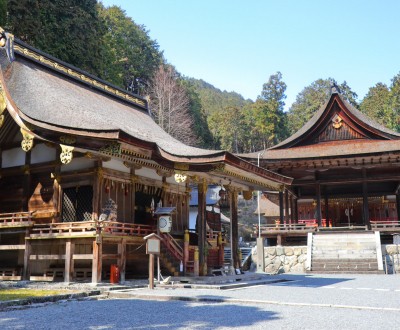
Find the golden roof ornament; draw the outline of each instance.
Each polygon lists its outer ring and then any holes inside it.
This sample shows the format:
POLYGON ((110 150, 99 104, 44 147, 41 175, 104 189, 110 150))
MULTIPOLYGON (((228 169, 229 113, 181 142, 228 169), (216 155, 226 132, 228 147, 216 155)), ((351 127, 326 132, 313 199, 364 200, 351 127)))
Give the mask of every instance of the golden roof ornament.
POLYGON ((336 129, 338 129, 342 127, 342 118, 337 114, 333 117, 332 122, 332 126, 336 129))

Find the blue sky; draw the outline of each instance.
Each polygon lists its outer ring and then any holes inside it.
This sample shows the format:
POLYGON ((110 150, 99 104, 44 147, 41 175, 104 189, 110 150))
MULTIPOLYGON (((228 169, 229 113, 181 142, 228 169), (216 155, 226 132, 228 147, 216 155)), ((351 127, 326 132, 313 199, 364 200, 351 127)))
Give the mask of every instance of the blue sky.
POLYGON ((338 0, 334 1, 314 0, 162 0, 102 0, 104 5, 119 5, 136 23, 144 25, 149 32, 151 39, 156 39, 168 62, 172 64, 184 75, 204 80, 223 90, 238 92, 246 98, 255 100, 270 75, 280 71, 287 86, 286 110, 294 102, 297 94, 316 79, 332 77, 340 83, 345 80, 361 100, 372 86, 379 82, 390 84, 390 80, 400 71, 400 1, 396 0, 338 0))

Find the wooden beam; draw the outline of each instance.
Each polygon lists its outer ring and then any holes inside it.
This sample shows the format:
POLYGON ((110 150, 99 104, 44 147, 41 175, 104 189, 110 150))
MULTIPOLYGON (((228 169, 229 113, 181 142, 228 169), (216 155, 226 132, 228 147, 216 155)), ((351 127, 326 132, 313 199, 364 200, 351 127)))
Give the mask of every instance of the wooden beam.
POLYGON ((25 244, 21 244, 17 245, 0 245, 0 250, 25 250, 26 246, 25 244))
POLYGON ((65 255, 61 255, 47 254, 40 254, 42 255, 37 254, 35 255, 31 254, 30 256, 30 260, 65 260, 65 255))
POLYGON ((288 191, 289 190, 285 189, 285 194, 284 192, 285 200, 284 204, 285 206, 285 221, 287 225, 289 222, 290 217, 289 216, 289 204, 288 191))
POLYGON ((73 260, 74 248, 74 244, 70 241, 72 240, 67 240, 66 243, 65 248, 66 246, 65 262, 64 281, 66 283, 68 283, 72 281, 73 275, 73 260))
POLYGON ((279 191, 279 212, 280 216, 279 214, 280 223, 283 224, 284 218, 284 207, 283 203, 284 205, 283 191, 279 191))
POLYGON ((206 199, 207 185, 206 181, 201 182, 203 183, 198 184, 198 212, 197 221, 198 241, 199 255, 200 275, 206 275, 207 259, 206 260, 205 249, 207 236, 206 233, 206 199))
POLYGON ((101 282, 102 262, 102 242, 98 243, 95 241, 93 241, 93 252, 92 273, 92 283, 95 284, 101 282))
POLYGON ((230 236, 231 244, 231 258, 232 265, 234 269, 240 269, 239 249, 238 240, 238 193, 236 189, 232 189, 229 191, 230 197, 230 203, 231 225, 231 238, 230 236))
POLYGON ((318 226, 322 226, 322 222, 321 205, 321 188, 319 181, 316 185, 316 202, 317 200, 316 209, 316 217, 318 224, 318 226))
POLYGON ((30 278, 30 259, 31 247, 31 243, 30 241, 25 239, 25 246, 24 259, 23 278, 25 280, 29 280, 30 278))
POLYGON ((120 282, 125 282, 126 268, 126 240, 124 239, 122 239, 121 243, 118 244, 118 252, 119 256, 118 261, 118 265, 120 272, 120 282))

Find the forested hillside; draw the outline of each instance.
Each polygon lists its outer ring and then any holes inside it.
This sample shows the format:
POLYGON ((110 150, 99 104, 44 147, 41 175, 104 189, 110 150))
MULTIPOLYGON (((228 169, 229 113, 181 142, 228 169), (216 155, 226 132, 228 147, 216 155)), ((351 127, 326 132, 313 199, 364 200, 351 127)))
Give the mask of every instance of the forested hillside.
POLYGON ((168 63, 157 41, 150 38, 149 32, 145 26, 136 23, 122 8, 115 6, 107 7, 95 0, 0 0, 0 25, 22 40, 48 53, 131 92, 148 97, 150 112, 156 122, 171 135, 187 144, 212 149, 225 149, 236 153, 255 152, 270 147, 281 141, 301 128, 326 101, 330 94, 332 85, 336 84, 342 93, 350 103, 380 123, 396 131, 400 131, 400 73, 394 76, 389 86, 379 82, 372 86, 366 96, 359 102, 357 95, 346 82, 338 83, 332 78, 316 80, 299 92, 295 101, 289 108, 288 112, 284 111, 287 87, 281 72, 272 73, 260 88, 260 93, 256 100, 246 100, 239 93, 221 90, 198 77, 194 78, 186 77, 184 72, 179 73, 172 63, 168 63))

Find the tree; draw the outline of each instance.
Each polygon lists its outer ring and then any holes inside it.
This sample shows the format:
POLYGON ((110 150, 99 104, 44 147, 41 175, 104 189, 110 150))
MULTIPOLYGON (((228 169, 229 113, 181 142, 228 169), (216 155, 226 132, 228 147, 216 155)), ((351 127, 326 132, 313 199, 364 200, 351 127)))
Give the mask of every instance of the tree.
POLYGON ((381 83, 377 83, 375 86, 370 88, 367 94, 364 98, 360 104, 360 110, 368 116, 372 118, 381 124, 391 128, 393 128, 393 118, 391 109, 390 104, 390 90, 385 84, 381 83))
POLYGON ((319 79, 315 81, 310 85, 306 87, 297 95, 296 100, 289 109, 288 118, 288 128, 291 134, 295 133, 298 130, 316 113, 325 102, 327 102, 331 94, 331 89, 332 85, 338 85, 341 95, 345 97, 349 103, 358 108, 357 100, 357 94, 350 89, 345 80, 342 84, 338 84, 332 77, 327 79, 319 79))
POLYGON ((194 123, 193 128, 194 133, 199 139, 198 146, 204 148, 210 148, 213 144, 213 138, 208 126, 207 119, 204 108, 203 108, 200 97, 190 79, 184 78, 181 83, 185 90, 189 99, 189 111, 194 123))
POLYGON ((96 0, 8 0, 8 17, 7 28, 17 37, 33 46, 58 58, 64 61, 72 64, 95 75, 99 75, 103 72, 102 63, 102 54, 103 48, 102 37, 105 31, 101 20, 98 16, 96 0))
POLYGON ((360 110, 379 123, 391 129, 400 132, 400 73, 392 78, 391 83, 389 87, 382 83, 377 83, 374 87, 370 87, 369 91, 360 104, 360 110))
POLYGON ((160 65, 152 80, 147 90, 150 97, 149 103, 152 115, 157 124, 173 137, 189 145, 196 145, 198 141, 197 137, 194 133, 193 128, 193 120, 189 112, 189 108, 190 100, 184 88, 181 84, 179 76, 172 65, 160 65))
POLYGON ((104 20, 107 30, 103 38, 105 46, 105 70, 102 75, 105 79, 134 93, 141 94, 150 81, 160 65, 163 61, 162 56, 158 43, 150 38, 148 32, 143 25, 137 25, 131 18, 126 15, 126 12, 117 6, 113 6, 106 8, 100 3, 98 7, 100 17, 104 20))
POLYGON ((272 146, 287 137, 287 131, 285 125, 285 116, 284 112, 286 84, 282 80, 282 74, 279 72, 270 76, 268 81, 263 86, 261 94, 253 105, 248 108, 246 112, 247 125, 252 133, 253 141, 249 144, 253 145, 251 149, 261 150, 272 146))
POLYGON ((5 27, 7 23, 7 0, 0 0, 0 25, 1 27, 5 27))
POLYGON ((220 145, 222 149, 237 153, 241 153, 246 151, 244 147, 245 145, 246 133, 244 117, 242 113, 240 108, 231 106, 227 106, 221 112, 215 112, 209 116, 209 123, 211 131, 214 131, 214 135, 219 139, 220 145))

